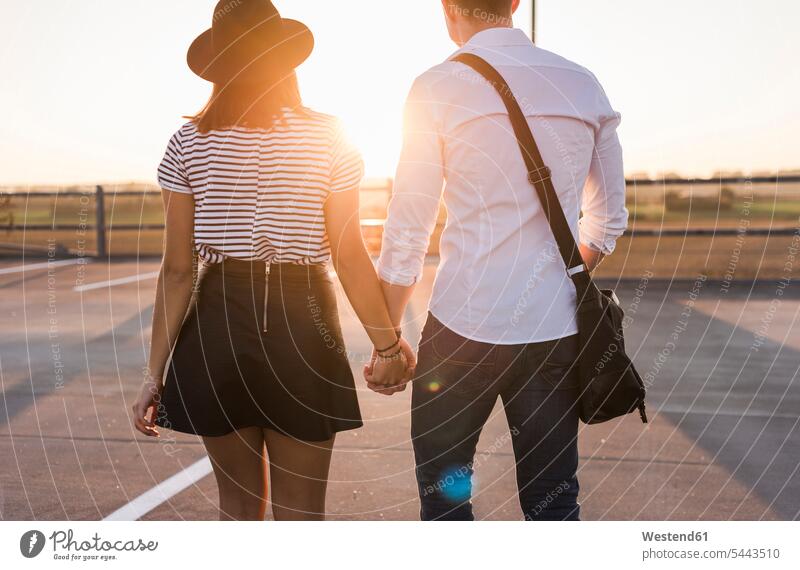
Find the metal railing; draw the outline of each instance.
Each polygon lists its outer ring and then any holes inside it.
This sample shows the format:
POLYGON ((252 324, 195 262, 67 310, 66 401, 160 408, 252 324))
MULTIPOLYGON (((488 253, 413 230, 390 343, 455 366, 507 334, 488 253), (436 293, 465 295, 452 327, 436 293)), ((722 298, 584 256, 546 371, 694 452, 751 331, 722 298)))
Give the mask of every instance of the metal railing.
POLYGON ((772 175, 754 176, 719 177, 705 178, 671 178, 649 179, 641 179, 635 178, 626 180, 626 186, 670 186, 679 185, 683 186, 688 185, 719 185, 760 184, 775 184, 800 183, 800 175, 791 174, 793 175, 777 176, 772 175))
MULTIPOLYGON (((26 199, 50 197, 59 199, 72 197, 85 198, 94 196, 94 223, 81 226, 84 231, 94 232, 97 246, 95 256, 99 258, 108 258, 108 235, 110 231, 164 231, 165 223, 107 223, 106 208, 106 200, 107 194, 115 198, 157 196, 157 193, 140 190, 126 190, 107 193, 103 186, 97 185, 92 192, 74 190, 56 191, 0 192, 0 200, 6 200, 24 195, 26 199)), ((721 228, 675 227, 661 227, 653 228, 631 227, 625 232, 631 236, 727 236, 743 234, 768 236, 791 235, 797 232, 796 228, 788 227, 725 227, 721 228)), ((800 175, 768 176, 700 178, 628 179, 625 184, 630 188, 643 187, 697 186, 719 186, 732 185, 800 183, 800 175)), ((12 232, 16 231, 43 232, 76 231, 79 227, 74 224, 50 223, 31 223, 15 224, 13 218, 4 225, 0 219, 0 231, 12 232)), ((381 227, 384 220, 379 218, 362 220, 362 227, 367 228, 381 227)), ((387 192, 387 198, 391 190, 387 188, 373 188, 373 190, 387 192)), ((24 249, 37 249, 27 245, 24 249)))

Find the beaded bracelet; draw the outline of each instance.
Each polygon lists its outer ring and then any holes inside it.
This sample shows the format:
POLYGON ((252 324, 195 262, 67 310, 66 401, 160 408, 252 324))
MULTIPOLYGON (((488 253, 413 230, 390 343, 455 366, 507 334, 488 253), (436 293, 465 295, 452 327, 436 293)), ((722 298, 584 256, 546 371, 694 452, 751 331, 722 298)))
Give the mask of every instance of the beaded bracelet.
POLYGON ((397 330, 396 331, 398 338, 393 344, 386 348, 382 349, 376 349, 376 353, 381 353, 386 352, 398 346, 402 339, 401 331, 397 330))
POLYGON ((397 357, 402 354, 403 350, 402 349, 398 349, 397 351, 389 355, 380 354, 379 353, 378 358, 382 360, 391 360, 397 357))

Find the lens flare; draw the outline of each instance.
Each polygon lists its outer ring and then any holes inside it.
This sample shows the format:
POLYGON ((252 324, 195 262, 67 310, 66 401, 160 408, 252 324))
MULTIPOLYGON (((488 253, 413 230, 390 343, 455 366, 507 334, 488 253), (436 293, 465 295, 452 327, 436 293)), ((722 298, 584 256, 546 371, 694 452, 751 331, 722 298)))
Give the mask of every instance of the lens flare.
POLYGON ((434 381, 431 381, 428 385, 428 390, 433 393, 439 392, 441 388, 441 386, 438 382, 434 381))
POLYGON ((470 499, 472 492, 472 470, 465 466, 454 467, 443 472, 441 479, 441 492, 448 500, 454 503, 460 503, 470 499))

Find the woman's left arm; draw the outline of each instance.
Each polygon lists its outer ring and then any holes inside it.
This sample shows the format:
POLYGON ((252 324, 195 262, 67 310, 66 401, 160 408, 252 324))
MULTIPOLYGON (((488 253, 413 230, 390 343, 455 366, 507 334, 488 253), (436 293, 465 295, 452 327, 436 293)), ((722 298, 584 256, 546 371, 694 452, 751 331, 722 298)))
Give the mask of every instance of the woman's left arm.
POLYGON ((380 282, 363 240, 360 227, 359 210, 359 187, 330 194, 325 205, 326 227, 330 243, 332 260, 346 295, 375 347, 396 347, 404 357, 401 361, 376 355, 374 382, 375 386, 396 386, 383 392, 387 394, 403 390, 413 371, 416 361, 413 351, 405 339, 398 339, 388 311, 380 282))
POLYGON ((165 218, 164 256, 158 280, 153 316, 151 346, 149 361, 140 395, 133 407, 135 428, 149 437, 158 437, 159 433, 155 424, 165 368, 191 301, 194 275, 193 253, 194 200, 193 195, 162 190, 165 218))

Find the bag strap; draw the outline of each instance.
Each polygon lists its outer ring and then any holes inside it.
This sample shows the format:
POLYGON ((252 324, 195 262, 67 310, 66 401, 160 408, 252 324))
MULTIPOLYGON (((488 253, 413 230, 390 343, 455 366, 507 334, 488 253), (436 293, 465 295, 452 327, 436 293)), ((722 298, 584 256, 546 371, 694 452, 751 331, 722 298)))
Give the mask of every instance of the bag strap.
POLYGON ((525 116, 517 100, 503 76, 483 58, 471 53, 461 53, 451 59, 468 66, 485 78, 498 92, 506 107, 528 172, 528 180, 534 186, 566 267, 568 275, 574 280, 579 275, 584 274, 580 280, 584 286, 589 275, 552 182, 550 169, 545 165, 535 139, 525 116))

